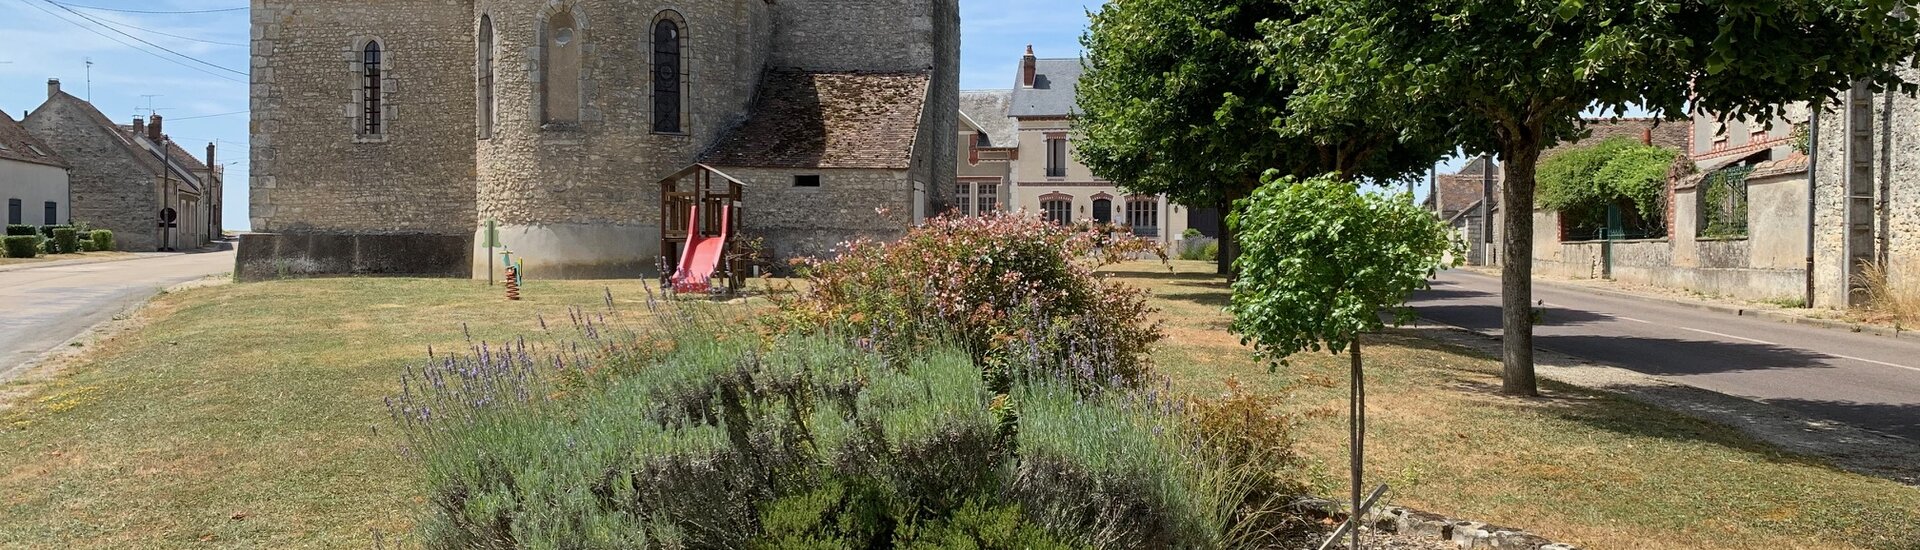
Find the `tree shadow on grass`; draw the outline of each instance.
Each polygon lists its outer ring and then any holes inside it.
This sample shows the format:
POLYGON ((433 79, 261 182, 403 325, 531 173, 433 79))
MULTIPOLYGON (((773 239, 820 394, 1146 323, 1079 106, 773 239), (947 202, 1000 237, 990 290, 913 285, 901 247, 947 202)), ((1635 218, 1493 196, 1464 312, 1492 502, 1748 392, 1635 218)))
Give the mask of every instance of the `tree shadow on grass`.
POLYGON ((1110 274, 1119 279, 1134 279, 1190 281, 1209 281, 1224 282, 1224 276, 1212 273, 1188 272, 1174 272, 1157 269, 1147 270, 1124 270, 1120 271, 1104 270, 1100 272, 1110 274))

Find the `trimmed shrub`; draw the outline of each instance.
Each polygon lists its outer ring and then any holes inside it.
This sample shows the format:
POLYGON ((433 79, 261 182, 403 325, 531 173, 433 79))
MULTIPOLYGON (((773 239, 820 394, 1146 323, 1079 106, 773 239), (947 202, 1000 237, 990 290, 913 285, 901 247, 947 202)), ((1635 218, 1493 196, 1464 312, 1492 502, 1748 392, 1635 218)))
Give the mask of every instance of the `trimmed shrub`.
POLYGON ((21 224, 10 224, 6 226, 6 236, 39 236, 39 231, 37 226, 21 224))
POLYGON ((866 336, 887 351, 910 351, 951 342, 966 350, 978 364, 1014 378, 1034 375, 1038 369, 1067 377, 1083 388, 1139 383, 1147 375, 1151 345, 1163 337, 1141 291, 1110 283, 1094 269, 1150 253, 1165 259, 1165 253, 1150 241, 1103 231, 1066 228, 1025 214, 935 218, 895 242, 854 241, 843 246, 837 258, 799 262, 809 288, 795 297, 779 297, 784 329, 807 331, 829 328, 866 336))
POLYGON ((1211 261, 1217 259, 1218 249, 1218 240, 1211 237, 1195 236, 1182 240, 1177 256, 1183 260, 1204 260, 1211 261))
POLYGON ((59 249, 57 253, 66 254, 82 252, 77 231, 71 227, 55 227, 52 231, 53 236, 50 247, 59 249))
POLYGON ((110 230, 98 229, 90 232, 91 238, 90 240, 95 251, 111 251, 115 249, 114 233, 110 230))
POLYGON ((5 255, 9 258, 32 258, 37 256, 40 238, 36 235, 9 235, 4 238, 5 255))

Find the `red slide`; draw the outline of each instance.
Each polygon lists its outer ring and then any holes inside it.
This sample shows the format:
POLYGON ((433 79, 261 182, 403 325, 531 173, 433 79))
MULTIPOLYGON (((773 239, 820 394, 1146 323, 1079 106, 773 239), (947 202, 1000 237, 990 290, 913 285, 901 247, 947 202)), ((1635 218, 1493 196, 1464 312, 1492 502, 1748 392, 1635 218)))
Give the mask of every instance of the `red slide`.
POLYGON ((721 206, 721 234, 716 237, 702 237, 699 231, 700 221, 699 205, 692 206, 689 219, 688 238, 677 269, 671 282, 675 292, 688 293, 707 292, 710 288, 710 281, 719 264, 724 247, 730 235, 730 205, 721 206))

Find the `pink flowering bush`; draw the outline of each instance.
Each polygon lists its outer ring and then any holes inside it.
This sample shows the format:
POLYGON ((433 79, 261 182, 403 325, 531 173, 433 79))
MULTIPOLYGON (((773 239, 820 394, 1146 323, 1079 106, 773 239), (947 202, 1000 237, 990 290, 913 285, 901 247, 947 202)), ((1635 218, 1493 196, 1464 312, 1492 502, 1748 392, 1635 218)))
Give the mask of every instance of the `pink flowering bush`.
POLYGON ((970 353, 979 365, 1013 377, 1043 374, 1066 379, 1083 388, 1137 384, 1148 371, 1150 346, 1163 337, 1141 291, 1109 282, 1096 268, 1148 255, 1166 257, 1155 243, 1101 228, 1065 228, 1028 215, 994 215, 977 217, 940 217, 892 242, 859 241, 846 244, 834 259, 800 261, 799 271, 811 284, 802 293, 780 299, 787 327, 846 330, 877 346, 897 351, 921 349, 950 340, 970 353))

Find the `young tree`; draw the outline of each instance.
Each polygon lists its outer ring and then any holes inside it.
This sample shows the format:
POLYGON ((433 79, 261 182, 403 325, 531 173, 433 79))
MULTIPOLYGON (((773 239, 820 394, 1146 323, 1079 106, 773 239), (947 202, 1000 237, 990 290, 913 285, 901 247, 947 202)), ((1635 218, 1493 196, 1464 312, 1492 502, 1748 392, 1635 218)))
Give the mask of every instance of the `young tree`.
MULTIPOLYGON (((1287 73, 1262 62, 1262 22, 1299 20, 1295 0, 1114 0, 1091 14, 1091 28, 1082 40, 1087 49, 1086 70, 1078 85, 1077 156, 1097 174, 1136 194, 1167 194, 1174 202, 1189 206, 1218 206, 1225 215, 1234 202, 1258 188, 1262 172, 1273 168, 1302 178, 1336 171, 1350 178, 1387 182, 1419 175, 1452 148, 1436 133, 1413 132, 1408 126, 1373 122, 1394 117, 1392 104, 1323 115, 1312 124, 1285 124, 1292 116, 1289 99, 1297 89, 1287 73), (1377 118, 1353 119, 1351 112, 1377 118)), ((1223 227, 1220 272, 1226 274, 1237 247, 1228 227, 1223 227)))
MULTIPOLYGON (((1240 275, 1233 284, 1232 329, 1270 361, 1281 361, 1294 353, 1309 351, 1349 352, 1352 390, 1352 511, 1360 513, 1364 451, 1364 390, 1360 335, 1382 329, 1382 311, 1391 312, 1399 323, 1412 319, 1412 312, 1404 305, 1411 292, 1424 287, 1452 245, 1447 230, 1435 216, 1399 196, 1362 192, 1353 184, 1329 176, 1300 181, 1287 176, 1260 188, 1230 217, 1246 248, 1237 262, 1240 275)), ((1360 547, 1356 528, 1354 549, 1360 547)))
POLYGON ((1579 134, 1583 112, 1595 107, 1618 114, 1635 105, 1665 119, 1680 119, 1700 110, 1726 117, 1774 118, 1786 103, 1833 97, 1860 81, 1877 88, 1899 83, 1893 68, 1914 54, 1920 35, 1911 3, 1892 0, 1303 0, 1314 5, 1312 17, 1266 24, 1272 57, 1294 64, 1303 91, 1291 99, 1296 111, 1369 109, 1371 105, 1349 99, 1384 89, 1427 107, 1415 113, 1439 113, 1461 123, 1454 139, 1470 153, 1495 153, 1506 162, 1500 208, 1503 213, 1504 393, 1537 395, 1532 357, 1531 288, 1535 167, 1543 149, 1579 134))

